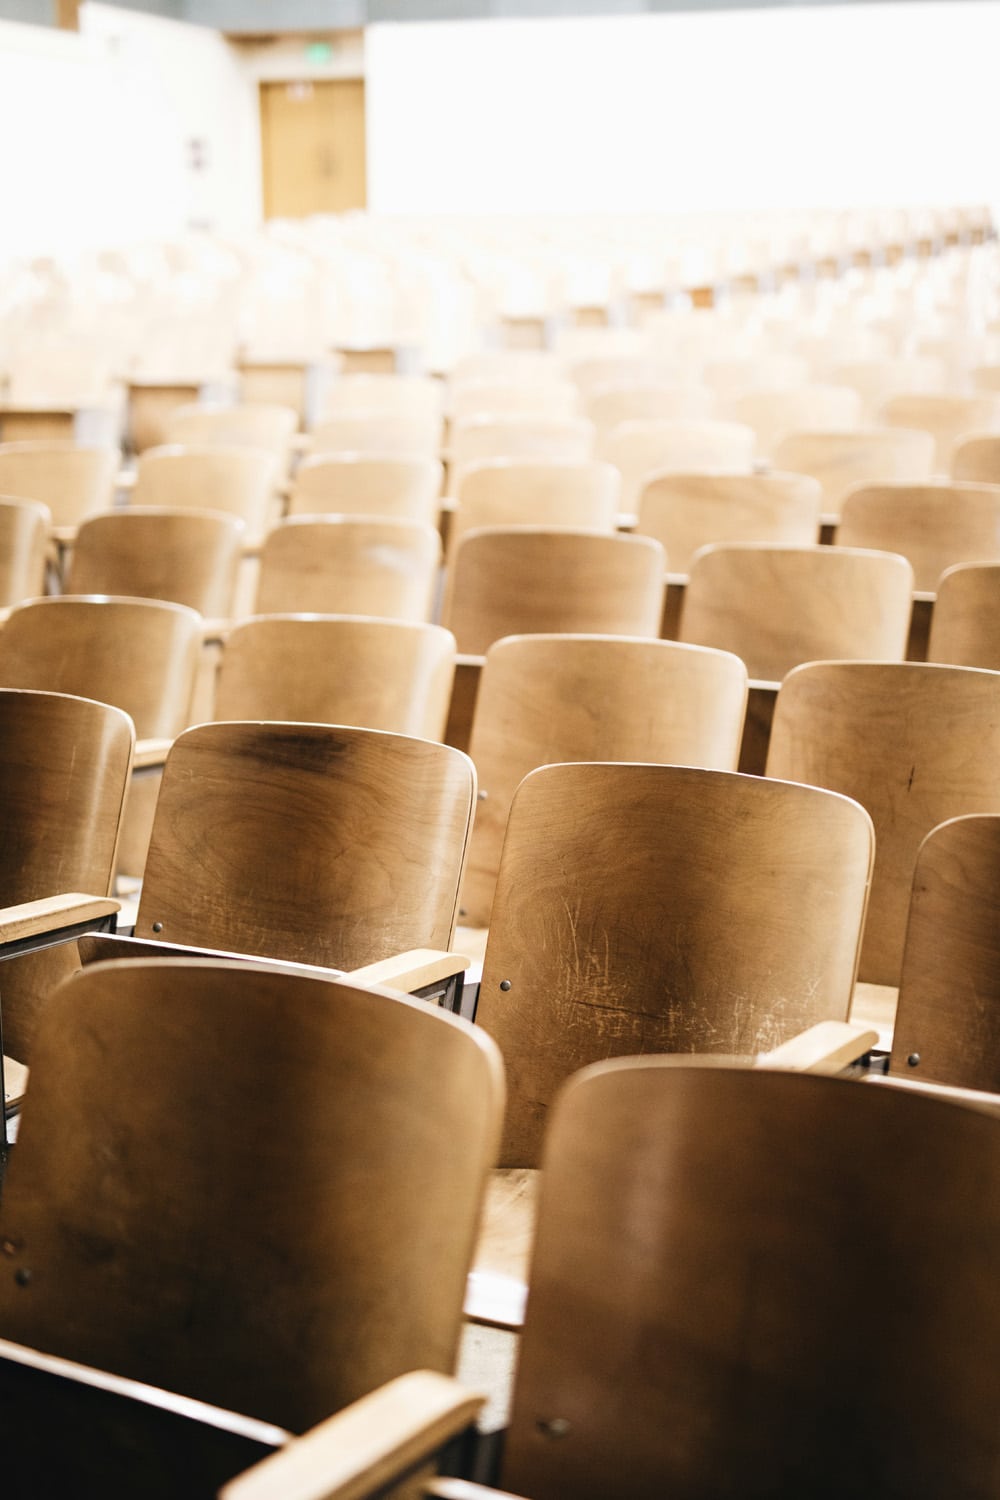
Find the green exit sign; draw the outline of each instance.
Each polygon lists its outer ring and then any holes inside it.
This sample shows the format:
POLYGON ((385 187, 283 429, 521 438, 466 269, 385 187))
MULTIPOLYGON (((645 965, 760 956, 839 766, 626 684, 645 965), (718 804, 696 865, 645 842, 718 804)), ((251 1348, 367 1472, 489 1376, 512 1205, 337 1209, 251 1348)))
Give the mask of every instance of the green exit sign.
POLYGON ((325 65, 331 61, 333 53, 332 45, 328 42, 322 41, 315 41, 305 44, 305 59, 312 65, 325 65))

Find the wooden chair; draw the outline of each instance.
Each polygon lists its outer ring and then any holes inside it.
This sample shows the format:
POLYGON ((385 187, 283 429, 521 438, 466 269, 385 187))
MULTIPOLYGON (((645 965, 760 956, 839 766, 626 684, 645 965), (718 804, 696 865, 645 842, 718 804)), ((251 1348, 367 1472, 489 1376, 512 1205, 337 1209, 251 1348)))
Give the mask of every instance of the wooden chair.
POLYGON ((207 619, 227 619, 231 614, 244 534, 244 524, 235 516, 215 512, 136 507, 90 518, 81 525, 69 561, 65 587, 71 594, 102 594, 166 600, 192 608, 207 619))
POLYGON ((610 532, 615 529, 621 478, 614 467, 596 460, 583 461, 494 459, 466 466, 458 485, 455 509, 450 518, 448 538, 449 557, 453 555, 459 541, 468 531, 491 527, 534 525, 548 528, 565 527, 610 532))
POLYGON ((612 1055, 679 1051, 753 1054, 771 1049, 820 1019, 846 1020, 854 983, 873 852, 871 820, 857 803, 804 787, 726 772, 665 765, 578 764, 545 767, 524 778, 511 806, 484 963, 477 1019, 498 1042, 507 1066, 509 1093, 501 1166, 535 1167, 553 1094, 575 1069, 612 1055))
POLYGON ((159 446, 170 441, 169 434, 174 413, 197 404, 202 386, 201 380, 186 377, 164 378, 133 376, 127 384, 128 416, 128 443, 132 452, 140 454, 148 448, 159 446))
POLYGON ((291 444, 298 427, 298 414, 294 409, 282 406, 249 404, 226 406, 191 405, 177 408, 166 423, 165 445, 228 447, 234 446, 269 450, 285 467, 291 444))
POLYGON ((358 412, 327 419, 316 424, 309 435, 310 451, 313 455, 352 454, 362 453, 374 456, 437 459, 441 445, 441 418, 358 412))
POLYGON ((35 500, 49 509, 54 534, 61 539, 71 538, 79 524, 92 514, 111 508, 120 454, 113 447, 79 447, 69 442, 37 440, 0 444, 0 493, 6 497, 35 500))
POLYGON ((931 432, 935 446, 934 468, 938 474, 949 474, 955 444, 965 435, 1000 429, 1000 396, 988 393, 970 395, 936 392, 893 396, 881 407, 880 420, 891 426, 931 432))
POLYGON ((262 719, 350 725, 439 740, 445 731, 455 665, 455 639, 448 631, 431 624, 350 617, 288 615, 260 617, 238 625, 227 635, 216 687, 215 718, 219 720, 262 719))
POLYGON ((975 481, 992 484, 1000 484, 1000 435, 971 435, 957 440, 952 451, 950 472, 953 479, 963 481, 975 481))
POLYGON ((481 788, 462 897, 462 920, 474 927, 487 927, 511 800, 523 777, 541 765, 586 760, 668 762, 731 770, 737 765, 747 694, 746 670, 729 654, 660 641, 577 635, 522 635, 499 640, 487 652, 473 721, 470 749, 481 788))
POLYGON ((874 423, 878 421, 878 415, 885 402, 896 395, 940 392, 946 389, 948 379, 943 361, 935 357, 910 355, 906 357, 858 361, 837 365, 830 372, 830 377, 836 384, 849 386, 858 392, 863 404, 863 421, 874 423))
POLYGON ((822 662, 799 667, 785 679, 778 694, 767 762, 767 776, 829 788, 856 799, 871 813, 876 833, 876 862, 859 971, 861 981, 877 985, 898 986, 908 906, 917 852, 925 835, 940 822, 962 814, 1000 811, 1000 674, 925 663, 822 662))
POLYGON ((1000 545, 996 562, 960 564, 950 568, 939 579, 930 630, 928 661, 1000 670, 1000 545))
POLYGON ((755 391, 771 391, 788 390, 808 383, 809 373, 808 362, 800 356, 786 353, 774 352, 739 358, 709 361, 702 370, 700 378, 722 399, 734 399, 755 391))
POLYGON ((300 1431, 412 1365, 449 1372, 456 1357, 463 1293, 486 1173, 495 1152, 503 1094, 502 1069, 491 1041, 457 1018, 382 989, 236 962, 125 961, 88 967, 55 992, 40 1030, 30 1089, 0 1219, 9 1267, 0 1296, 0 1322, 11 1340, 300 1431))
MULTIPOLYGON (((500 1500, 514 1490, 535 1500, 768 1495, 769 1500, 962 1496, 990 1500, 1000 1450, 995 1419, 1000 1384, 988 1352, 1000 1329, 992 1259, 1000 1224, 994 1183, 1000 1170, 1000 1131, 995 1116, 907 1091, 673 1058, 633 1058, 596 1065, 572 1081, 558 1102, 546 1148, 540 1225, 498 1489, 443 1478, 426 1484, 422 1493, 448 1500, 500 1500), (876 1298, 878 1339, 859 1336, 859 1312, 876 1298)), ((284 1500, 290 1493, 333 1500, 364 1500, 425 1460, 469 1420, 462 1386, 416 1384, 389 1386, 223 1488, 222 1500, 284 1500), (441 1416, 450 1392, 455 1406, 451 1422, 441 1416), (428 1411, 421 1442, 420 1405, 428 1411)))
POLYGON ((265 448, 218 445, 209 448, 177 445, 148 449, 140 456, 130 499, 134 505, 149 508, 190 509, 236 515, 244 524, 249 540, 257 540, 278 517, 276 497, 282 469, 277 455, 265 448))
POLYGON ((561 379, 562 363, 557 355, 547 350, 515 349, 504 348, 465 354, 457 360, 452 370, 449 383, 453 390, 464 384, 476 381, 531 383, 545 384, 561 379))
POLYGON ((515 417, 476 417, 457 421, 452 424, 450 443, 450 494, 457 491, 464 470, 471 464, 501 458, 536 461, 545 459, 577 463, 588 462, 593 456, 594 426, 582 417, 555 419, 515 417))
POLYGON ((634 421, 622 423, 603 439, 597 455, 613 465, 622 473, 622 509, 635 512, 643 486, 658 473, 749 473, 752 467, 756 441, 753 431, 744 425, 708 419, 681 421, 634 421))
POLYGON ((661 474, 649 480, 640 491, 636 532, 656 539, 664 546, 673 573, 686 574, 695 551, 713 543, 757 542, 800 547, 810 546, 819 539, 822 492, 819 482, 808 475, 772 472, 741 475, 699 474, 661 474))
POLYGON ((932 593, 942 572, 958 563, 1000 559, 1000 487, 969 483, 944 483, 929 485, 887 484, 863 486, 845 497, 836 539, 843 546, 879 548, 899 553, 908 558, 914 570, 914 588, 932 593))
POLYGON ((599 444, 603 442, 618 424, 628 421, 669 421, 706 420, 715 416, 716 399, 713 392, 703 386, 664 384, 616 384, 600 385, 590 390, 586 405, 587 415, 597 429, 599 444))
POLYGON ((602 387, 626 385, 676 386, 682 372, 678 363, 670 359, 642 353, 595 354, 570 360, 567 366, 567 374, 585 399, 602 387))
POLYGON ((919 483, 931 477, 934 458, 934 442, 929 433, 898 428, 860 428, 852 432, 806 431, 791 434, 779 442, 771 456, 774 469, 808 474, 817 479, 822 487, 824 512, 838 518, 844 496, 857 486, 896 481, 919 483))
POLYGON ((1000 816, 972 815, 952 819, 931 830, 918 849, 909 908, 890 1063, 890 1074, 1000 1094, 1000 816))
POLYGON ((430 618, 437 584, 441 552, 440 535, 428 524, 371 517, 292 517, 273 528, 262 544, 255 612, 261 614, 304 612, 363 615, 423 622, 430 618))
POLYGON ((450 949, 475 798, 475 774, 467 756, 442 744, 370 730, 317 723, 205 723, 181 735, 167 756, 135 926, 135 938, 352 970, 413 949, 450 949))
POLYGON ((792 668, 804 662, 826 659, 904 660, 912 610, 913 571, 906 559, 894 553, 836 547, 776 547, 759 543, 732 543, 704 548, 692 558, 681 618, 680 640, 735 653, 744 660, 750 677, 777 684, 792 668))
POLYGON ((452 387, 450 413, 452 421, 480 417, 510 416, 561 420, 573 418, 577 414, 578 394, 576 387, 568 381, 482 380, 464 382, 452 387))
POLYGON ((458 546, 447 579, 441 622, 454 632, 460 652, 483 655, 493 642, 510 634, 575 633, 658 636, 662 606, 666 558, 660 545, 650 539, 593 532, 519 527, 486 529, 465 534, 458 546))
POLYGON ((0 496, 0 610, 44 593, 48 537, 51 524, 51 514, 46 506, 29 500, 0 496))
POLYGON ((806 384, 785 390, 753 391, 731 400, 724 414, 732 420, 751 427, 756 435, 758 455, 768 458, 782 439, 791 433, 808 429, 849 430, 861 422, 861 397, 849 386, 806 384))
POLYGON ((308 458, 297 468, 292 484, 288 507, 288 515, 338 514, 374 516, 437 524, 443 473, 441 461, 430 457, 383 456, 341 453, 308 458))
POLYGON ((357 415, 390 417, 441 423, 444 387, 437 380, 423 375, 347 373, 332 382, 327 393, 325 417, 330 418, 357 415))

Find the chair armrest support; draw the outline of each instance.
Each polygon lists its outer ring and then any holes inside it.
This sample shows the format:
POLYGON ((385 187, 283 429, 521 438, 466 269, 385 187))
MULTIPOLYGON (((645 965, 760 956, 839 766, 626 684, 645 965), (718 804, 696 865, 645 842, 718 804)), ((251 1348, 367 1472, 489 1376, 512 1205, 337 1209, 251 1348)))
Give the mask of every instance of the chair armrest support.
POLYGON ((418 1371, 399 1377, 325 1421, 222 1487, 219 1500, 359 1500, 427 1460, 445 1443, 472 1425, 484 1399, 469 1392, 452 1378, 429 1371, 418 1371))
POLYGON ((173 739, 168 737, 140 739, 136 741, 133 758, 133 772, 162 769, 169 751, 173 743, 173 739))
POLYGON ((375 984, 409 993, 441 982, 465 971, 472 960, 462 954, 416 948, 344 973, 344 978, 363 984, 375 984))
POLYGON ((768 1053, 759 1054, 754 1061, 754 1066, 824 1074, 837 1074, 878 1044, 878 1033, 872 1029, 831 1020, 818 1023, 768 1053))
MULTIPOLYGON (((34 941, 40 937, 52 936, 54 943, 66 929, 107 920, 120 910, 120 903, 112 898, 92 896, 80 893, 69 893, 6 907, 0 910, 0 947, 12 946, 18 952, 28 946, 45 946, 34 941)), ((2 957, 11 957, 14 953, 5 953, 2 957)))

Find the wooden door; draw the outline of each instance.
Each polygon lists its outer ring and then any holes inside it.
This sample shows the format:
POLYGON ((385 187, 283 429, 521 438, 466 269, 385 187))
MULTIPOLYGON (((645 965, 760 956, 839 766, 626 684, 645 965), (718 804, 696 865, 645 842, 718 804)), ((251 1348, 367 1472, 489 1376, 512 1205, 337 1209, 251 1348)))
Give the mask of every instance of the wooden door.
POLYGON ((265 217, 302 217, 314 213, 341 212, 366 206, 366 162, 364 80, 358 79, 335 80, 261 83, 260 94, 263 180, 265 217))

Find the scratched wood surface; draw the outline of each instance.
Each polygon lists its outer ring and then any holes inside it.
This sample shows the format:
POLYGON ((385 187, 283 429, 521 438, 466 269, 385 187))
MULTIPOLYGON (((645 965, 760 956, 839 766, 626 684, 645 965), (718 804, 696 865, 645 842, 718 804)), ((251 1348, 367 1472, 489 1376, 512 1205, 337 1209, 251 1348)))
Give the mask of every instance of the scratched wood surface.
POLYGON ((577 1068, 609 1056, 670 1051, 745 1053, 765 1052, 819 1019, 846 1019, 853 986, 873 850, 870 819, 856 803, 809 788, 725 772, 673 766, 582 764, 545 767, 526 778, 513 800, 483 970, 478 1019, 498 1041, 507 1066, 509 1099, 501 1165, 535 1166, 549 1109, 558 1086, 577 1068))
POLYGON ((845 499, 837 535, 839 545, 880 549, 900 553, 911 562, 914 572, 914 589, 935 593, 940 575, 956 563, 1000 560, 1000 486, 943 482, 933 485, 882 485, 859 488, 845 499))

